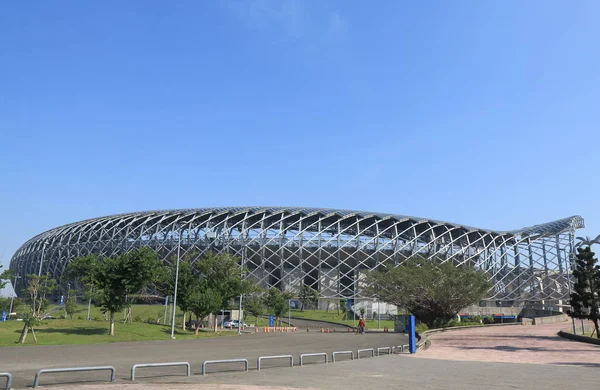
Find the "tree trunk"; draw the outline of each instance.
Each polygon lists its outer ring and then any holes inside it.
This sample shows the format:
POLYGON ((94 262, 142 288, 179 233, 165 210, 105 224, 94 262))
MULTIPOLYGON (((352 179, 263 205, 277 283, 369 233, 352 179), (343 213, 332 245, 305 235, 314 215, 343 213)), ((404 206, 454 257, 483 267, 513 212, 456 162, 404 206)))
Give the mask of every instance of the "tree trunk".
POLYGON ((18 343, 24 344, 26 340, 29 328, 30 327, 26 324, 24 324, 18 343))
POLYGON ((186 318, 186 314, 187 314, 184 310, 183 312, 182 328, 185 332, 186 328, 186 324, 185 326, 186 318))
POLYGON ((595 328, 596 332, 596 336, 599 340, 600 339, 600 335, 599 324, 598 319, 594 319, 593 321, 595 328))
POLYGON ((197 324, 195 328, 195 333, 194 331, 195 336, 197 336, 199 331, 200 325, 199 327, 200 319, 198 315, 196 315, 196 320, 197 324))
POLYGON ((301 312, 305 311, 304 310, 304 303, 305 302, 301 301, 301 312))
POLYGON ((110 336, 114 336, 114 312, 112 311, 110 311, 110 327, 109 334, 110 336))

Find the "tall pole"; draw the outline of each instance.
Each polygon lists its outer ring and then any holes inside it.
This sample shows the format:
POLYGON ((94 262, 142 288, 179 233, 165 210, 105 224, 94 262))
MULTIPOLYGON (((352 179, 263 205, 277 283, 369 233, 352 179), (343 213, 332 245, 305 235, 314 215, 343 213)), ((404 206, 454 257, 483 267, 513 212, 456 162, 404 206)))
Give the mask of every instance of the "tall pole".
POLYGON ((356 275, 353 280, 353 302, 352 309, 353 323, 353 327, 355 331, 356 329, 356 312, 355 314, 356 306, 356 275))
MULTIPOLYGON (((242 319, 241 315, 242 309, 242 302, 243 294, 240 294, 239 300, 238 319, 238 334, 241 334, 242 330, 242 319)), ((243 277, 244 257, 244 247, 242 247, 241 266, 240 272, 242 279, 243 277)), ((244 245, 244 243, 241 244, 244 245)))
POLYGON ((165 300, 164 317, 163 324, 166 324, 167 318, 167 313, 169 297, 167 296, 166 295, 165 300))
POLYGON ((38 273, 38 277, 41 277, 42 270, 44 258, 45 248, 48 243, 48 241, 46 240, 44 240, 42 248, 42 251, 41 256, 39 269, 38 273))
MULTIPOLYGON (((574 230, 569 231, 569 237, 570 253, 569 260, 570 276, 567 272, 567 281, 569 297, 569 302, 572 310, 571 299, 571 281, 573 273, 573 266, 575 262, 575 251, 574 240, 575 236, 574 234, 574 230)), ((575 318, 571 316, 572 322, 573 333, 575 336, 576 332, 575 318)), ((560 248, 557 244, 557 253, 560 253, 560 248)), ((559 261, 560 263, 560 256, 559 261)), ((558 244, 558 238, 557 241, 558 244)))
POLYGON ((288 326, 291 326, 291 299, 288 299, 288 326))
POLYGON ((178 282, 178 276, 180 256, 181 240, 181 230, 179 231, 178 242, 177 253, 176 266, 175 285, 174 289, 173 306, 172 316, 171 331, 171 339, 175 339, 174 332, 175 323, 176 307, 177 296, 178 282))
POLYGON ((91 303, 93 292, 93 284, 91 284, 90 289, 90 293, 88 303, 88 307, 87 318, 88 322, 90 320, 91 308, 91 303))
POLYGON ((377 312, 378 316, 378 329, 381 329, 380 318, 380 303, 379 298, 377 302, 378 304, 378 308, 377 312))

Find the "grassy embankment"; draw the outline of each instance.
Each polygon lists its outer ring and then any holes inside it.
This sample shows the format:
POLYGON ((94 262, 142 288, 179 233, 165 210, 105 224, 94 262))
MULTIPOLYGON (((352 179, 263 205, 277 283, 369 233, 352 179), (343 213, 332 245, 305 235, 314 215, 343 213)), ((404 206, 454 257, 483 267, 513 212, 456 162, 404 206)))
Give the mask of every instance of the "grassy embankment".
MULTIPOLYGON (((343 314, 338 314, 337 311, 331 311, 327 312, 324 310, 306 310, 302 311, 298 310, 291 310, 292 324, 293 322, 293 318, 300 318, 324 321, 344 324, 351 327, 358 324, 358 321, 348 320, 343 320, 343 314)), ((365 321, 366 329, 378 329, 378 323, 377 319, 373 320, 369 319, 365 321)), ((380 328, 386 327, 393 330, 394 326, 394 320, 381 320, 380 328)), ((282 319, 287 320, 287 314, 281 317, 282 319)))
MULTIPOLYGON (((73 320, 58 318, 64 315, 64 311, 58 311, 51 314, 57 319, 48 319, 34 328, 38 340, 36 344, 30 331, 25 345, 88 344, 130 341, 155 340, 170 340, 170 326, 145 323, 148 319, 164 321, 164 306, 158 305, 133 305, 131 316, 135 320, 131 323, 123 323, 123 312, 116 314, 115 319, 115 336, 112 337, 108 335, 109 322, 104 320, 99 308, 92 307, 90 316, 93 320, 87 321, 87 306, 79 305, 73 320)), ((0 322, 0 347, 15 346, 23 326, 22 321, 12 321, 0 322)), ((179 339, 188 339, 214 337, 226 335, 235 335, 235 331, 202 331, 195 337, 192 330, 182 331, 182 313, 178 313, 176 320, 175 337, 179 339)))

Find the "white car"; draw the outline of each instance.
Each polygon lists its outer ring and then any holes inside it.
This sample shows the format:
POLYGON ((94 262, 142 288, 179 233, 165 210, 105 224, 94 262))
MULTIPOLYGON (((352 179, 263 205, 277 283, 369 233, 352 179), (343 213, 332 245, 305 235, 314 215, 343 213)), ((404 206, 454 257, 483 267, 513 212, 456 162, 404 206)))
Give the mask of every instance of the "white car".
MULTIPOLYGON (((239 328, 239 321, 237 320, 228 320, 223 323, 223 327, 232 329, 233 328, 239 328)), ((242 328, 247 328, 247 324, 246 324, 242 322, 242 324, 241 322, 242 328)))

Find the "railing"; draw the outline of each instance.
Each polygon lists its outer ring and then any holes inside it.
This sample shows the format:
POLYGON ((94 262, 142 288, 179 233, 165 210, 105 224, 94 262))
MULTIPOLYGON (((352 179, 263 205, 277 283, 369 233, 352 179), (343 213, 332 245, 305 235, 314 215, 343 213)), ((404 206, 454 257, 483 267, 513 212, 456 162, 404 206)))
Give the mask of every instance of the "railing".
POLYGON ((66 368, 46 369, 42 369, 37 371, 34 379, 33 388, 37 388, 39 385, 39 379, 41 374, 50 373, 74 372, 85 371, 92 371, 111 370, 111 375, 110 382, 114 382, 116 378, 115 368, 111 366, 96 366, 94 367, 80 367, 66 368))
POLYGON ((190 364, 187 362, 167 362, 165 363, 156 363, 140 364, 136 364, 132 366, 131 371, 131 381, 135 381, 135 372, 137 368, 157 367, 176 366, 186 366, 186 372, 187 376, 191 376, 191 371, 190 364))
POLYGON ((353 351, 337 351, 332 353, 332 362, 335 362, 336 360, 336 355, 341 355, 350 354, 351 360, 354 360, 354 355, 353 351))
POLYGON ((327 353, 310 353, 306 354, 301 354, 299 360, 300 363, 299 364, 301 367, 303 364, 303 358, 307 357, 324 356, 325 360, 324 362, 327 364, 328 362, 328 357, 327 353))
POLYGON ((375 356, 375 352, 374 348, 368 348, 366 349, 359 349, 357 352, 357 359, 360 359, 360 353, 363 352, 371 352, 371 357, 373 357, 375 356))
POLYGON ((391 354, 392 348, 390 347, 381 347, 377 348, 377 356, 380 356, 382 351, 387 351, 387 354, 391 354))
POLYGON ((404 351, 404 345, 400 345, 398 346, 393 346, 392 349, 392 353, 398 353, 393 351, 399 351, 399 353, 403 353, 404 351))
POLYGON ((3 389, 10 390, 12 386, 12 376, 10 373, 6 372, 1 372, 0 375, 0 377, 5 377, 6 379, 6 387, 3 389))
POLYGON ((279 359, 289 359, 290 363, 290 367, 293 367, 293 356, 291 355, 275 355, 273 356, 262 356, 257 359, 257 370, 260 371, 261 367, 261 362, 262 360, 279 359))
POLYGON ((247 372, 248 370, 248 360, 246 359, 229 359, 227 360, 212 360, 204 361, 202 365, 202 369, 201 374, 205 376, 206 370, 206 365, 209 364, 231 363, 238 363, 242 362, 246 365, 244 371, 247 372))

